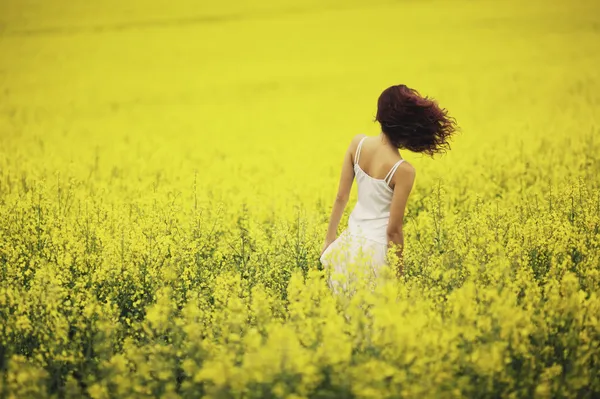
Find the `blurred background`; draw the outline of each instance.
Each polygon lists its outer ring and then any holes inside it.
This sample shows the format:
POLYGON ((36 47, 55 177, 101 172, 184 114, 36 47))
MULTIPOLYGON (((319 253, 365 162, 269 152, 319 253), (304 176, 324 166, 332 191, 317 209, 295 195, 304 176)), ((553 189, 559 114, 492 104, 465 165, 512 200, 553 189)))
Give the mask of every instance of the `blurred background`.
POLYGON ((80 179, 121 181, 123 191, 131 180, 191 185, 195 175, 205 188, 235 191, 236 195, 286 198, 290 192, 304 201, 329 200, 336 188, 341 158, 351 138, 358 133, 379 134, 378 126, 373 122, 377 97, 389 85, 403 83, 437 99, 457 120, 461 128, 450 153, 436 162, 412 153, 402 154, 419 168, 423 191, 439 178, 451 185, 478 187, 489 196, 512 189, 511 176, 522 176, 529 167, 537 170, 532 180, 554 178, 557 165, 570 164, 560 175, 593 178, 598 167, 596 158, 584 159, 582 151, 596 151, 600 96, 600 6, 598 1, 477 1, 291 0, 269 1, 105 0, 97 2, 56 0, 0 0, 0 159, 5 170, 27 170, 28 175, 53 175, 57 170, 80 179))

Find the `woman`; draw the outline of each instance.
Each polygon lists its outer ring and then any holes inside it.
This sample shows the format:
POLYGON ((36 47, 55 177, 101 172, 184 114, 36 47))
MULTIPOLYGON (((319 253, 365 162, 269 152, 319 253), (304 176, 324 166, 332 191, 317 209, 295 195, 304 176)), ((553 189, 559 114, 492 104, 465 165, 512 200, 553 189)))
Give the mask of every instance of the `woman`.
MULTIPOLYGON (((324 266, 334 273, 348 276, 349 267, 353 265, 368 275, 376 276, 381 267, 387 264, 388 249, 393 248, 398 258, 402 260, 403 236, 403 219, 408 198, 415 180, 415 168, 400 157, 399 148, 431 155, 449 148, 448 140, 455 131, 454 119, 432 99, 422 96, 416 91, 404 85, 388 87, 379 97, 376 118, 381 127, 381 133, 374 137, 359 135, 352 140, 345 154, 338 191, 333 207, 320 259, 324 266), (351 187, 356 176, 358 190, 358 200, 348 220, 348 228, 336 239, 337 228, 348 201, 351 187)), ((398 276, 403 273, 401 260, 397 270, 398 276)))

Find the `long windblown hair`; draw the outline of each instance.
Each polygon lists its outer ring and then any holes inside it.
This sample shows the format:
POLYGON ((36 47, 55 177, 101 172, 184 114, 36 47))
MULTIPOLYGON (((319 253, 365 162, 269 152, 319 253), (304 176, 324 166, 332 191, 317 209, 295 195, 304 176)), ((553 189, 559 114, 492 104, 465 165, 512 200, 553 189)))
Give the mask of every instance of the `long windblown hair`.
POLYGON ((423 153, 432 156, 437 153, 444 152, 450 148, 449 140, 457 129, 455 119, 449 116, 446 109, 439 107, 436 101, 428 97, 423 97, 415 90, 401 84, 389 87, 379 96, 377 114, 375 120, 379 122, 383 132, 396 147, 407 149, 414 152, 423 153))

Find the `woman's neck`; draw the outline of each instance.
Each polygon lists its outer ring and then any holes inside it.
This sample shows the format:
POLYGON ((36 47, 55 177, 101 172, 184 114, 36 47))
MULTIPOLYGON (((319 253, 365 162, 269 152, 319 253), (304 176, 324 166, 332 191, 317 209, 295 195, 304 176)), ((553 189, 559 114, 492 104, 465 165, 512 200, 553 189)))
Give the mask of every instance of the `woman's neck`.
POLYGON ((381 142, 385 145, 392 147, 394 147, 390 141, 385 133, 381 132, 379 135, 381 142))
POLYGON ((384 145, 389 147, 395 151, 399 154, 399 150, 389 139, 385 133, 381 132, 379 136, 381 141, 384 145))

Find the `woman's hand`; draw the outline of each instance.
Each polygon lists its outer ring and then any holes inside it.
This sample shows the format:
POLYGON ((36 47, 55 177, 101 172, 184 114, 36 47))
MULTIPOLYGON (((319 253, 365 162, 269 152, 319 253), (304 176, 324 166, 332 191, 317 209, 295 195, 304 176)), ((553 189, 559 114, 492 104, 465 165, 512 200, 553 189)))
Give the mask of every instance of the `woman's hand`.
POLYGON ((403 246, 399 244, 396 244, 390 240, 388 246, 387 260, 387 264, 390 265, 395 272, 397 278, 399 279, 404 276, 404 267, 403 246))
POLYGON ((329 246, 334 240, 335 242, 336 237, 331 237, 333 238, 326 238, 324 242, 322 250, 320 256, 324 255, 323 254, 329 246))

